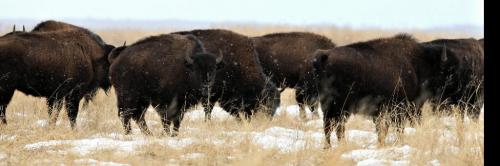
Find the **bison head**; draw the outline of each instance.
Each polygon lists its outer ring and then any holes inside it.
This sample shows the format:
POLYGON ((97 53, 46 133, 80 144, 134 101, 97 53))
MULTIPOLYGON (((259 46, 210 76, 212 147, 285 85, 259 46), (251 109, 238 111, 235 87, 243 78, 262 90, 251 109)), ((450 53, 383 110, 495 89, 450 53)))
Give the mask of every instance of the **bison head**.
POLYGON ((420 71, 418 76, 421 81, 424 88, 433 92, 434 93, 442 93, 438 91, 440 91, 447 87, 454 86, 457 84, 456 80, 460 77, 460 73, 458 72, 460 67, 460 60, 451 50, 447 49, 445 45, 432 44, 432 45, 425 45, 424 57, 423 57, 425 65, 420 64, 419 69, 420 71))
POLYGON ((96 71, 99 82, 99 87, 106 91, 107 93, 111 87, 111 83, 109 77, 109 70, 110 64, 108 60, 108 56, 107 56, 115 47, 112 45, 105 44, 103 48, 104 48, 103 53, 104 51, 104 56, 98 60, 96 64, 97 64, 96 71))
POLYGON ((224 67, 224 62, 222 62, 223 55, 220 52, 218 56, 210 53, 202 52, 201 53, 197 53, 190 55, 185 55, 185 65, 190 73, 191 79, 191 83, 196 84, 192 86, 203 88, 202 89, 202 93, 204 96, 210 94, 210 88, 215 82, 216 71, 224 67))

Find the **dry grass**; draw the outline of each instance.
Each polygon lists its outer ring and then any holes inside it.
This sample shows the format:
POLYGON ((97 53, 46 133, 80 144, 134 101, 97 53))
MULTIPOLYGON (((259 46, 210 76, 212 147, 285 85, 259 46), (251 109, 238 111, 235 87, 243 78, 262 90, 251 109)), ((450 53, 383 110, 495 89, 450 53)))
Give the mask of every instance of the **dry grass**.
MULTIPOLYGON (((387 150, 409 146, 411 150, 408 155, 384 153, 383 160, 407 160, 413 165, 427 165, 434 160, 444 165, 483 165, 484 161, 484 126, 483 121, 455 121, 453 117, 431 113, 429 106, 424 107, 424 114, 421 125, 414 126, 414 133, 404 135, 401 141, 391 142, 384 147, 380 147, 375 143, 365 140, 357 142, 358 138, 338 144, 333 137, 334 149, 322 150, 322 143, 318 148, 314 139, 305 139, 305 147, 289 152, 282 152, 278 149, 268 149, 256 144, 251 133, 262 133, 274 127, 298 130, 308 134, 322 133, 322 126, 313 124, 321 119, 310 119, 306 122, 298 119, 279 116, 271 121, 259 116, 249 122, 238 122, 231 119, 206 122, 200 120, 194 121, 184 120, 181 125, 180 135, 175 138, 164 136, 157 114, 151 111, 146 116, 150 128, 153 132, 154 136, 143 136, 133 123, 133 134, 124 136, 117 114, 116 99, 112 90, 108 97, 100 91, 94 101, 79 113, 77 130, 71 130, 64 110, 60 113, 58 125, 54 128, 43 125, 48 118, 45 100, 28 96, 17 92, 8 107, 7 114, 8 126, 0 126, 0 165, 95 165, 97 161, 120 163, 135 165, 353 165, 361 160, 343 157, 347 154, 361 150, 387 150), (70 149, 78 146, 63 144, 30 150, 26 145, 48 140, 77 140, 103 138, 121 141, 145 141, 145 144, 137 146, 132 153, 121 148, 101 150, 93 150, 87 154, 76 153, 70 149), (180 148, 164 145, 170 141, 195 141, 180 148), (230 136, 235 133, 241 135, 230 136)), ((340 45, 379 37, 390 36, 398 32, 378 30, 361 31, 335 28, 271 27, 225 27, 240 33, 252 36, 281 31, 312 31, 327 36, 340 45)), ((124 40, 131 43, 145 36, 171 32, 177 30, 167 30, 148 31, 133 29, 111 30, 95 30, 107 42, 117 45, 123 44, 124 40)), ((374 125, 368 118, 356 115, 348 121, 347 130, 374 132, 374 125)), ((441 37, 453 38, 462 37, 470 37, 460 34, 429 34, 414 32, 415 38, 425 41, 441 37)), ((287 90, 282 96, 282 104, 287 105, 295 104, 293 90, 287 90)), ((270 141, 282 141, 278 139, 270 141)))

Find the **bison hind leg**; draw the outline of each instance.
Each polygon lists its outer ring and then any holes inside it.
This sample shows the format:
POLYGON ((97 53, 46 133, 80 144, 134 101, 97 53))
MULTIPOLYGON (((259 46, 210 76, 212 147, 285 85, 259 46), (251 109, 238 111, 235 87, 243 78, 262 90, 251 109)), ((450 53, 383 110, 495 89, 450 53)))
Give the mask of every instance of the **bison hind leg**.
POLYGON ((124 130, 124 134, 130 134, 131 130, 131 126, 130 121, 132 118, 138 114, 141 115, 144 110, 140 108, 139 100, 141 100, 137 97, 142 96, 142 95, 138 93, 133 93, 125 95, 122 91, 121 89, 117 89, 116 93, 117 97, 118 113, 118 115, 122 123, 124 130))
POLYGON ((145 114, 147 110, 148 105, 149 105, 147 101, 143 100, 141 100, 138 104, 137 109, 133 114, 132 118, 136 123, 139 127, 142 133, 146 135, 150 135, 152 134, 148 127, 146 122, 145 119, 145 114))
POLYGON ((72 129, 76 129, 76 120, 78 115, 79 109, 79 102, 82 98, 82 96, 80 95, 68 95, 66 98, 66 107, 67 115, 70 121, 70 124, 72 129))

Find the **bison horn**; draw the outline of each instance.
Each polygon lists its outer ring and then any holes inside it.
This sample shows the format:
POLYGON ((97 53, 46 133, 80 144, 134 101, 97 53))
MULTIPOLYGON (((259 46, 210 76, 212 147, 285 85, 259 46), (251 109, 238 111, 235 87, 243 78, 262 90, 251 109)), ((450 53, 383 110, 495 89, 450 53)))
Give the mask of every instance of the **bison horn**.
POLYGON ((25 32, 25 26, 23 24, 23 32, 25 32))
POLYGON ((126 41, 124 41, 123 46, 124 48, 126 45, 126 41))
POLYGON ((13 27, 13 31, 11 32, 15 32, 16 26, 14 23, 13 27))
POLYGON ((185 57, 185 61, 189 64, 193 64, 194 61, 193 60, 191 56, 192 55, 186 55, 185 57))
POLYGON ((446 45, 444 45, 442 51, 441 56, 441 60, 442 62, 446 62, 447 60, 447 54, 446 45))
POLYGON ((221 62, 223 58, 223 54, 221 50, 219 48, 219 54, 217 58, 216 59, 216 63, 220 63, 221 62))

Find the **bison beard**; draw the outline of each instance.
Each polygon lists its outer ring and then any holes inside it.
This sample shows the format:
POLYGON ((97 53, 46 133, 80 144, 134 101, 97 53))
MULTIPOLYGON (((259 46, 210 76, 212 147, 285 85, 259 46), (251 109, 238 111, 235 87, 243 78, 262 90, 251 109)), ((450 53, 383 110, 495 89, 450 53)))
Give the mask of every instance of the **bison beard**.
POLYGON ((96 41, 94 37, 80 31, 74 30, 66 31, 18 33, 4 36, 0 38, 0 80, 0 107, 2 123, 6 124, 5 115, 5 110, 7 105, 10 101, 15 90, 19 90, 25 94, 47 98, 47 103, 49 107, 50 125, 55 124, 60 109, 64 99, 66 102, 66 106, 69 119, 72 128, 75 128, 79 102, 83 96, 87 94, 98 86, 98 82, 105 77, 106 73, 98 73, 95 71, 108 71, 104 65, 97 66, 93 64, 106 61, 106 55, 110 49, 108 46, 96 41))
POLYGON ((262 102, 265 107, 262 111, 271 116, 279 105, 279 93, 274 83, 265 76, 260 65, 256 51, 252 40, 247 37, 230 31, 217 29, 209 30, 198 30, 179 32, 173 34, 189 34, 198 37, 204 45, 208 52, 217 53, 221 52, 224 56, 223 61, 225 65, 224 68, 217 72, 214 85, 211 91, 209 103, 204 102, 206 117, 209 120, 211 109, 217 100, 221 103, 221 107, 239 119, 239 114, 242 113, 245 119, 249 119, 254 113, 262 102))
POLYGON ((442 63, 441 59, 448 59, 452 62, 453 57, 447 55, 451 53, 444 48, 438 49, 430 49, 421 45, 408 35, 403 34, 390 38, 377 39, 353 44, 328 50, 317 50, 313 64, 318 76, 320 91, 320 100, 324 115, 324 130, 326 138, 326 148, 330 148, 330 136, 335 124, 338 141, 344 138, 345 124, 350 115, 357 112, 359 104, 366 104, 374 107, 363 114, 372 116, 375 124, 379 143, 383 145, 391 120, 395 124, 399 133, 403 131, 403 122, 405 118, 419 117, 420 107, 425 100, 417 100, 421 95, 422 85, 429 80, 436 80, 435 77, 439 77, 440 70, 442 63), (412 104, 416 104, 416 109, 386 109, 386 107, 395 104, 412 104), (433 72, 427 72, 423 70, 430 70, 433 72))
MULTIPOLYGON (((314 78, 312 64, 310 63, 314 57, 314 52, 318 49, 327 49, 334 48, 335 44, 329 39, 323 36, 312 33, 304 32, 290 32, 286 33, 274 33, 252 38, 255 42, 256 48, 260 62, 265 73, 271 77, 272 81, 280 85, 296 89, 296 93, 297 101, 302 108, 301 113, 305 113, 305 105, 306 103, 317 105, 316 99, 318 94, 316 85, 314 82, 314 78)), ((314 106, 311 111, 315 112, 314 106)))
POLYGON ((142 133, 147 134, 151 133, 147 126, 144 116, 146 109, 150 104, 155 108, 161 119, 165 132, 173 136, 177 135, 184 114, 184 110, 196 104, 203 97, 201 92, 203 88, 209 86, 213 82, 215 71, 221 64, 222 55, 211 54, 205 51, 204 47, 194 36, 186 35, 167 34, 167 35, 152 36, 139 41, 129 46, 118 47, 110 53, 108 58, 112 63, 110 70, 111 80, 116 91, 119 111, 119 116, 121 120, 126 134, 130 133, 131 129, 130 123, 130 119, 134 119, 140 128, 142 133), (173 131, 169 130, 173 124, 173 131))

